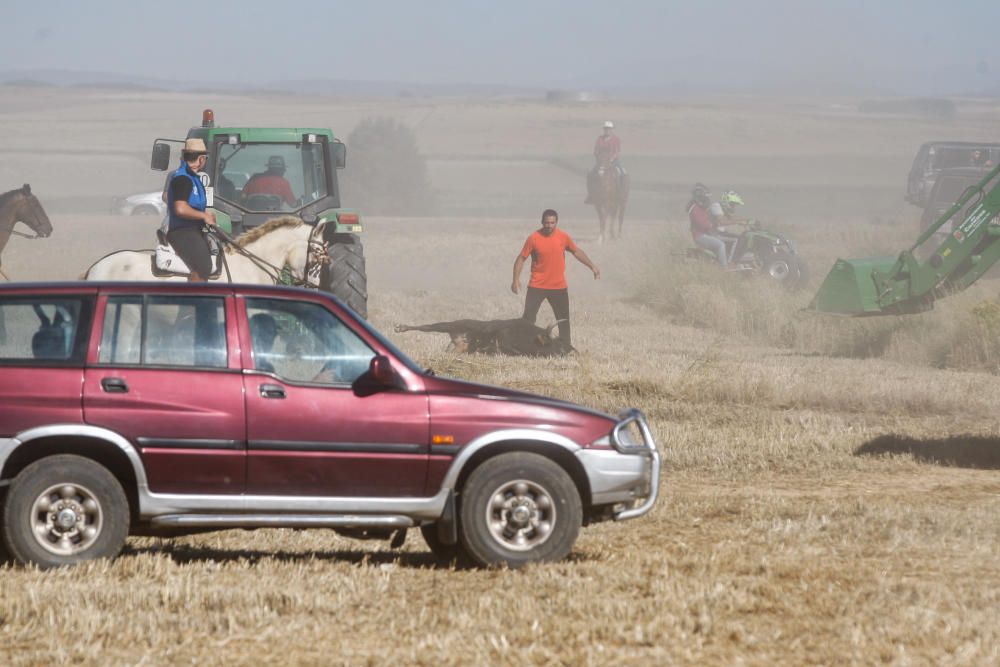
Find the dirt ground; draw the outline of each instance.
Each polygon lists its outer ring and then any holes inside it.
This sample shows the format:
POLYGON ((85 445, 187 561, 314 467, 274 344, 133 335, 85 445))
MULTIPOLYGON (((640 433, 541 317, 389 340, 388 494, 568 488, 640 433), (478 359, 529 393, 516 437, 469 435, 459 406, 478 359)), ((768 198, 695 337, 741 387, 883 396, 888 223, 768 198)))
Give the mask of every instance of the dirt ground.
POLYGON ((118 560, 45 573, 9 566, 0 568, 0 662, 7 664, 224 664, 272 661, 302 664, 997 664, 1000 660, 1000 571, 995 558, 1000 537, 1000 378, 995 367, 959 365, 962 322, 973 303, 998 298, 994 280, 924 318, 891 323, 891 341, 874 352, 849 343, 877 331, 799 314, 812 293, 785 294, 764 283, 736 283, 680 260, 685 243, 684 191, 696 180, 743 193, 749 214, 787 231, 811 265, 813 290, 838 255, 894 254, 914 236, 919 211, 902 203, 906 174, 918 144, 931 139, 989 139, 1000 127, 1000 106, 967 99, 952 123, 859 114, 856 100, 717 98, 650 104, 549 105, 533 100, 412 99, 378 100, 205 96, 191 94, 0 87, 0 191, 28 182, 50 213, 55 234, 46 240, 12 239, 3 256, 3 270, 17 280, 72 280, 95 260, 114 249, 149 247, 156 220, 104 214, 111 196, 160 188, 162 176, 148 170, 148 150, 155 136, 181 136, 209 105, 224 124, 328 126, 343 135, 368 115, 391 115, 414 126, 443 210, 433 218, 366 218, 371 321, 381 330, 440 319, 516 317, 522 302, 509 291, 512 260, 544 207, 562 210, 561 224, 603 269, 600 281, 569 259, 575 357, 543 361, 449 354, 445 335, 419 333, 389 334, 404 351, 440 373, 562 397, 612 412, 632 404, 648 413, 665 458, 664 495, 653 513, 637 521, 586 528, 568 562, 518 571, 458 571, 436 567, 417 533, 400 549, 341 538, 328 531, 233 531, 175 540, 132 539, 118 560), (581 170, 603 119, 615 119, 637 190, 625 240, 598 246, 595 216, 583 205, 581 170))

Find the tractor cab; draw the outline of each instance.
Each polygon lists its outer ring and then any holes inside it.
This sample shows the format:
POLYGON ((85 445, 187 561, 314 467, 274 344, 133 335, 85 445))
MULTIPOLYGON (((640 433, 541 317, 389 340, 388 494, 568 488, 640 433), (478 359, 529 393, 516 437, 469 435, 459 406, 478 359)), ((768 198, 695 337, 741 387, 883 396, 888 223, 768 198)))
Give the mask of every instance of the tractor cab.
MULTIPOLYGON (((311 128, 283 128, 215 127, 213 111, 205 109, 202 125, 189 130, 187 138, 203 138, 208 149, 208 162, 200 177, 205 185, 210 206, 237 232, 258 226, 278 214, 295 215, 311 225, 323 220, 348 222, 348 228, 338 230, 349 233, 361 231, 357 213, 340 210, 340 194, 335 171, 346 166, 346 146, 327 129, 311 128)), ((171 161, 171 144, 182 140, 156 139, 152 153, 151 168, 160 171, 176 168, 178 159, 171 161)))
MULTIPOLYGON (((367 280, 363 246, 358 235, 363 229, 359 211, 342 207, 336 171, 346 166, 346 147, 329 129, 309 128, 216 127, 213 110, 203 111, 202 124, 188 130, 187 138, 203 138, 209 153, 205 169, 199 176, 206 189, 208 207, 214 211, 217 225, 228 233, 239 234, 280 216, 295 216, 310 225, 325 223, 324 239, 328 244, 329 261, 320 278, 321 288, 335 295, 362 317, 367 317, 367 280)), ((171 144, 183 144, 185 140, 159 138, 154 141, 150 167, 160 172, 179 168, 180 155, 171 160, 171 144)))

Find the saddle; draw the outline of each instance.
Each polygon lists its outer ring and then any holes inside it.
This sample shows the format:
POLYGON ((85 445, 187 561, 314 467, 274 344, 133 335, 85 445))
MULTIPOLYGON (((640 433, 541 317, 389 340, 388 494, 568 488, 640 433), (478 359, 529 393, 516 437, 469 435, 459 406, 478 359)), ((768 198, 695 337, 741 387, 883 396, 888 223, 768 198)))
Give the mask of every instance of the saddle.
MULTIPOLYGON (((161 229, 157 229, 157 244, 151 260, 151 272, 156 277, 188 276, 190 272, 189 266, 177 255, 167 239, 166 233, 161 229)), ((218 279, 222 270, 221 251, 221 245, 217 238, 211 234, 207 236, 212 264, 212 270, 208 279, 218 279)))

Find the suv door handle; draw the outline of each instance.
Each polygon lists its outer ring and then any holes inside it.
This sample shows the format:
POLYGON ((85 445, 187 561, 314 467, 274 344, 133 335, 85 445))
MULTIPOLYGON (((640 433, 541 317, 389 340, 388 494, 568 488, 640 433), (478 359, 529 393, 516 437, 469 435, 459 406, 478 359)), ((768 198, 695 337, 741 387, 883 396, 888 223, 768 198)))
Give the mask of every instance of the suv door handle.
POLYGON ((275 384, 263 384, 259 386, 260 396, 264 398, 282 399, 286 398, 286 394, 284 388, 275 384))
POLYGON ((106 377, 101 380, 101 385, 103 390, 108 393, 128 393, 128 388, 127 384, 123 379, 114 377, 106 377))

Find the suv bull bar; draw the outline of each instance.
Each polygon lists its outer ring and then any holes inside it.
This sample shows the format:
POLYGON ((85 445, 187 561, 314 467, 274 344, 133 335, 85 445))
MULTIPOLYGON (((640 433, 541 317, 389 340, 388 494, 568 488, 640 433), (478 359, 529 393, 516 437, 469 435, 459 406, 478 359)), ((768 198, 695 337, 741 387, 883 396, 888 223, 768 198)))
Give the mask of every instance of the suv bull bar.
POLYGON ((639 517, 649 512, 657 501, 660 483, 661 458, 645 416, 641 411, 635 408, 630 408, 619 413, 619 420, 613 428, 610 435, 610 441, 615 450, 625 455, 645 455, 651 458, 651 466, 649 484, 649 494, 644 502, 637 507, 616 512, 612 517, 617 521, 627 520, 639 517), (633 423, 637 426, 642 438, 642 443, 635 443, 625 429, 633 423))

